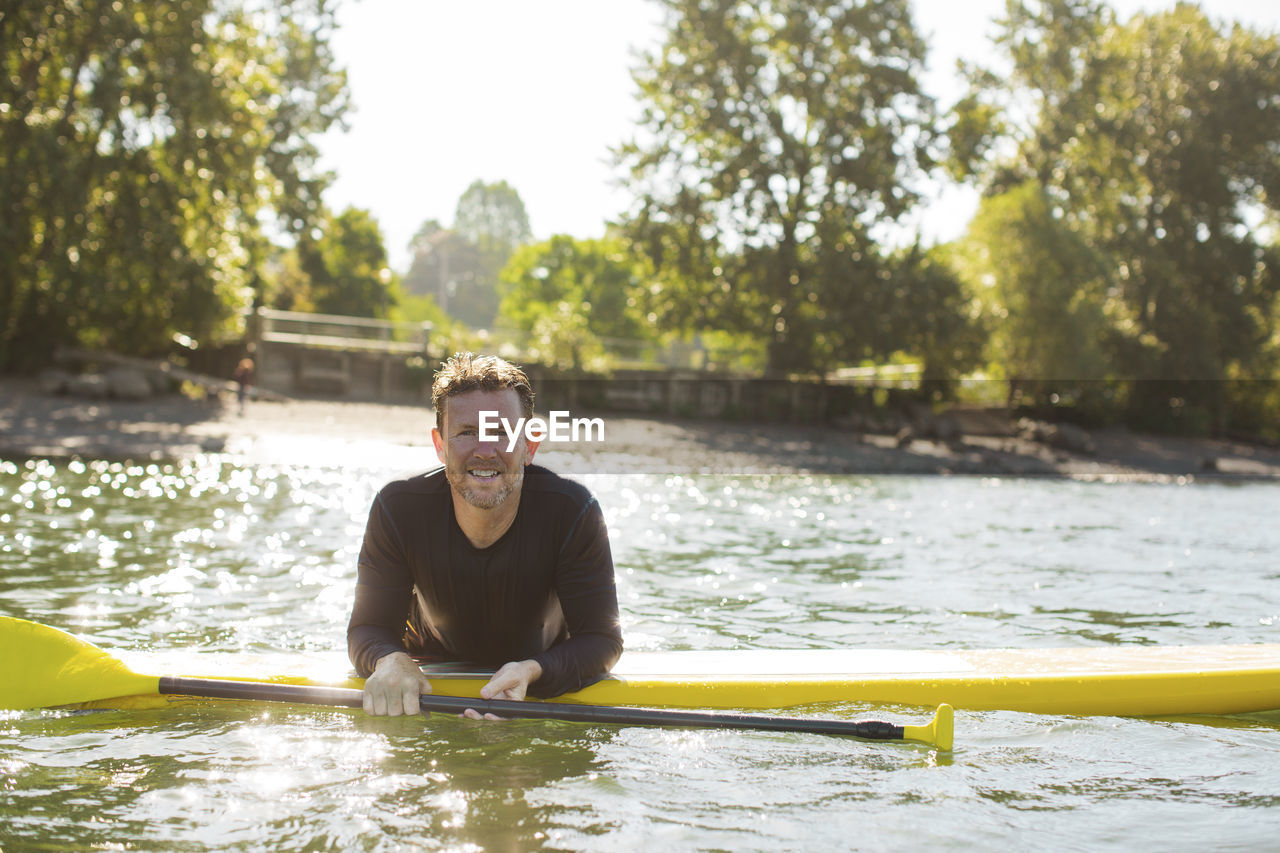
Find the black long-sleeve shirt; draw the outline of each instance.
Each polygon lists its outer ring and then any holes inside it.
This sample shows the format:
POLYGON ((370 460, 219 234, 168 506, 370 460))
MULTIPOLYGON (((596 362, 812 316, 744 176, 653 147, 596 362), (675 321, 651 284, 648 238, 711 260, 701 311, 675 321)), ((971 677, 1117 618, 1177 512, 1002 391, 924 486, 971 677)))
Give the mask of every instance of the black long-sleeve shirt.
POLYGON ((611 553, 601 508, 585 487, 534 464, 526 468, 519 509, 511 527, 488 548, 474 548, 455 520, 450 488, 442 470, 389 484, 380 491, 371 510, 359 558, 354 607, 348 629, 349 655, 358 672, 367 678, 379 658, 398 651, 439 659, 465 661, 496 667, 510 661, 534 659, 542 666, 542 676, 528 689, 531 696, 545 698, 585 687, 610 669, 621 654, 622 643, 611 553))

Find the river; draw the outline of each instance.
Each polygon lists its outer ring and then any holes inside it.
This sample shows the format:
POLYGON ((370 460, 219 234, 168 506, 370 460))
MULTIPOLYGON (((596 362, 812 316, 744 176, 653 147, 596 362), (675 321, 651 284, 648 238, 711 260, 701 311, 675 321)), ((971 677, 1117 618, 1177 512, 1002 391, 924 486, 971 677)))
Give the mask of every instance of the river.
MULTIPOLYGON (((525 721, 478 723, 452 717, 370 718, 357 711, 246 703, 210 703, 156 710, 0 712, 0 850, 210 850, 800 850, 1030 847, 1055 850, 1274 849, 1280 828, 1280 713, 1150 720, 957 711, 955 752, 800 734, 669 730, 525 721)), ((1042 479, 648 474, 583 476, 605 509, 614 551, 628 649, 831 648, 854 646, 929 649, 1278 642, 1280 634, 1280 485, 1090 483, 1042 479)), ((246 464, 214 455, 174 465, 0 459, 0 613, 66 628, 107 649, 309 653, 342 650, 364 517, 377 487, 405 472, 394 455, 356 465, 246 464)), ((931 709, 851 703, 820 712, 923 723, 931 709)))

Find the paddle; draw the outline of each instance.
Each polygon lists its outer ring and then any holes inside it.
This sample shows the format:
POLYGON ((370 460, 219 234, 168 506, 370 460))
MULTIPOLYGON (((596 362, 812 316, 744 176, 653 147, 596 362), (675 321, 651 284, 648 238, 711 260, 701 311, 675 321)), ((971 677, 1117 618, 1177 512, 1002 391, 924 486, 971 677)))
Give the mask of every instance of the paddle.
MULTIPOLYGON (((0 709, 31 709, 83 703, 128 696, 156 694, 273 701, 361 708, 363 691, 346 688, 144 675, 132 672, 125 664, 99 648, 58 629, 20 619, 0 617, 0 709)), ((866 740, 917 741, 950 751, 953 738, 953 713, 950 705, 940 705, 931 723, 923 726, 903 726, 881 721, 852 721, 570 704, 477 699, 426 694, 419 699, 423 710, 459 713, 467 708, 513 718, 541 719, 633 725, 806 732, 850 736, 866 740)))

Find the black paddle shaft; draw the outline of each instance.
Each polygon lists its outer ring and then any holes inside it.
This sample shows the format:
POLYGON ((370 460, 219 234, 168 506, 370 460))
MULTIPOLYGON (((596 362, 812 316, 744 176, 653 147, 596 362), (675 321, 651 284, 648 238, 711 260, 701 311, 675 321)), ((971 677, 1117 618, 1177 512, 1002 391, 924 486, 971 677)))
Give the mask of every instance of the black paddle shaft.
MULTIPOLYGON (((881 721, 853 721, 619 707, 453 697, 425 694, 420 697, 420 705, 424 711, 460 713, 467 709, 509 717, 609 724, 802 732, 849 736, 870 740, 903 740, 903 726, 881 721)), ((159 693, 214 698, 245 699, 357 708, 363 705, 363 692, 356 689, 226 680, 160 677, 159 693)))
POLYGON ((363 705, 363 691, 356 689, 246 681, 190 678, 164 676, 159 679, 158 692, 165 695, 180 695, 207 698, 240 699, 358 708, 363 705))
POLYGON ((421 699, 422 708, 430 710, 447 710, 471 708, 479 712, 519 718, 552 719, 581 722, 654 726, 803 732, 851 736, 871 740, 903 740, 904 727, 881 721, 852 721, 688 711, 551 703, 536 703, 495 700, 486 701, 424 695, 421 699))

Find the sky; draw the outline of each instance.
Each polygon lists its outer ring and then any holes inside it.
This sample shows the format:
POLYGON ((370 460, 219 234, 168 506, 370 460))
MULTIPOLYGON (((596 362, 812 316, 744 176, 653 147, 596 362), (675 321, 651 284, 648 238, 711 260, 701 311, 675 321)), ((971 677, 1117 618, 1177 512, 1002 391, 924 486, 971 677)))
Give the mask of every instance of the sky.
MULTIPOLYGON (((474 180, 507 181, 522 196, 536 240, 567 233, 580 238, 598 237, 630 200, 609 151, 630 137, 640 111, 630 73, 640 52, 655 49, 661 40, 661 11, 652 0, 480 0, 460 3, 437 0, 345 0, 333 44, 338 63, 347 69, 353 105, 346 132, 332 131, 321 140, 322 167, 337 174, 325 200, 336 211, 352 205, 370 210, 381 226, 393 269, 407 271, 409 239, 428 218, 451 226, 458 198, 474 180)), ((931 45, 924 89, 945 104, 959 91, 953 71, 956 59, 982 60, 990 54, 991 20, 1004 9, 1004 0, 912 0, 917 24, 931 45)), ((936 195, 923 201, 914 223, 930 242, 958 237, 977 204, 972 190, 940 187, 936 195)), ((1206 0, 1200 4, 1214 19, 1238 19, 1266 31, 1280 32, 1280 4, 1269 0, 1206 0)), ((1136 12, 1172 8, 1173 0, 1111 0, 1122 19, 1136 12)))

